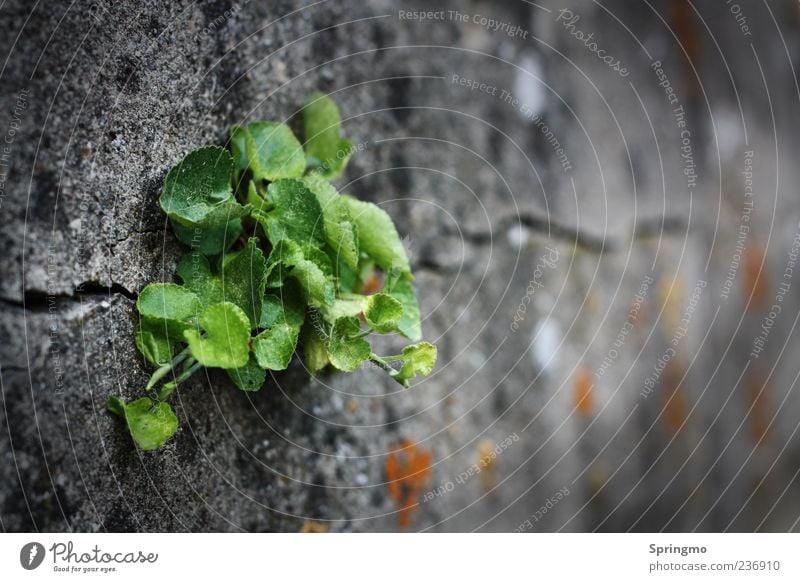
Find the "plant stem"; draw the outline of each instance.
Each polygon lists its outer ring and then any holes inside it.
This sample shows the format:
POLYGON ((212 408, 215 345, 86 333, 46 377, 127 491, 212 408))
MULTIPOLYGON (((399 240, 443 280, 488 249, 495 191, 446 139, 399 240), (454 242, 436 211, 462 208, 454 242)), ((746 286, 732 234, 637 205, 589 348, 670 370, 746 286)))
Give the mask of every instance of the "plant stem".
POLYGON ((367 331, 363 331, 358 334, 349 337, 349 339, 360 339, 365 337, 371 334, 373 330, 365 330, 367 331))
POLYGON ((397 374, 395 370, 391 367, 384 358, 374 353, 371 353, 369 359, 391 375, 397 374))
POLYGON ((154 386, 176 366, 182 363, 189 355, 189 348, 187 347, 169 362, 163 365, 156 370, 151 377, 146 387, 146 390, 150 390, 154 386))
POLYGON ((175 379, 163 385, 158 394, 158 401, 164 401, 175 389, 179 384, 187 380, 190 376, 203 367, 201 363, 197 362, 192 358, 188 358, 186 365, 189 366, 175 379))
MULTIPOLYGON (((391 359, 391 357, 388 358, 379 356, 372 352, 368 359, 376 364, 390 375, 390 377, 400 384, 405 388, 409 387, 408 381, 399 379, 398 374, 399 371, 393 368, 388 364, 387 359, 391 359)), ((393 358, 397 360, 401 358, 393 358)))

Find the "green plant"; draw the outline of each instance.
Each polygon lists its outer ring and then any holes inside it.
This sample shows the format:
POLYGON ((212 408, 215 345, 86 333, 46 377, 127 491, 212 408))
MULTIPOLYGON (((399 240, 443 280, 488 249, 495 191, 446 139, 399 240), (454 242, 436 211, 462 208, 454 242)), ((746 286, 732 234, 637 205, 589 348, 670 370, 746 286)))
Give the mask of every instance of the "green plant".
POLYGON ((257 122, 231 127, 229 149, 212 146, 191 151, 167 175, 159 201, 178 239, 191 248, 177 263, 176 274, 181 283, 161 282, 148 284, 140 293, 136 305, 140 315, 135 341, 143 357, 157 367, 146 387, 148 395, 129 403, 110 396, 107 408, 123 418, 135 442, 144 450, 157 449, 177 431, 178 420, 166 400, 179 384, 203 367, 225 369, 232 382, 243 391, 258 391, 265 382, 267 370, 284 371, 301 345, 303 363, 312 375, 328 365, 342 371, 351 372, 369 360, 406 388, 417 374, 428 375, 436 362, 436 346, 421 341, 420 315, 408 259, 391 217, 376 205, 342 195, 328 182, 341 174, 353 150, 352 142, 341 138, 339 109, 331 99, 318 93, 309 98, 302 110, 305 144, 301 144, 286 124, 257 122), (415 342, 393 356, 377 356, 366 338, 372 334, 398 333, 415 342), (369 294, 380 276, 384 280, 380 292, 369 294))

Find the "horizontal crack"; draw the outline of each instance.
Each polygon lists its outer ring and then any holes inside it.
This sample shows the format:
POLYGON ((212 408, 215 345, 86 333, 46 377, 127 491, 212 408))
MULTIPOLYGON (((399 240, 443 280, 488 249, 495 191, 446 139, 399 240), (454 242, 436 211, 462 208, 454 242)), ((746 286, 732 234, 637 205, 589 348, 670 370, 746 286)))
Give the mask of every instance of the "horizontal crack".
POLYGON ((70 292, 49 293, 37 290, 29 290, 24 293, 21 301, 5 297, 0 297, 0 303, 33 312, 48 312, 54 305, 67 301, 74 301, 86 297, 100 298, 121 295, 132 301, 136 301, 138 294, 132 292, 120 284, 115 283, 109 286, 94 282, 83 282, 70 292))
MULTIPOLYGON (((570 244, 590 252, 598 254, 619 252, 627 249, 631 243, 661 235, 688 234, 688 224, 683 217, 673 216, 659 216, 640 219, 635 225, 632 232, 627 230, 627 236, 606 237, 585 232, 576 227, 558 223, 544 217, 528 214, 521 214, 502 221, 497 231, 502 232, 518 224, 526 227, 557 242, 570 244)), ((458 269, 442 265, 431 255, 423 255, 417 258, 415 269, 446 273, 454 273, 458 269)), ((459 231, 462 240, 477 245, 491 244, 497 236, 489 232, 475 232, 459 231)))
POLYGON ((616 252, 627 249, 629 244, 635 241, 653 237, 661 234, 670 235, 681 232, 688 233, 688 225, 682 217, 671 217, 661 216, 641 219, 634 224, 633 232, 628 231, 627 236, 619 236, 615 237, 595 235, 582 231, 576 227, 556 223, 545 218, 531 215, 519 215, 519 221, 523 225, 558 241, 570 243, 585 250, 599 254, 606 252, 616 252))
POLYGON ((83 296, 114 295, 121 295, 135 302, 138 298, 138 293, 133 292, 122 285, 118 283, 112 283, 109 287, 96 282, 84 282, 75 287, 75 295, 83 296))

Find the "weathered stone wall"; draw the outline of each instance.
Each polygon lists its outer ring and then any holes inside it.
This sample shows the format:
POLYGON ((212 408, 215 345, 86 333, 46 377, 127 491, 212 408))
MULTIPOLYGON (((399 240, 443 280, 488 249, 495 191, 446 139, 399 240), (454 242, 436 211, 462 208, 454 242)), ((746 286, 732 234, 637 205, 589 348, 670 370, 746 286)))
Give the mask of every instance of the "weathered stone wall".
POLYGON ((413 442, 427 471, 400 482, 417 495, 407 528, 441 530, 797 529, 800 512, 797 374, 798 281, 784 275, 800 217, 796 186, 798 14, 794 2, 739 1, 740 23, 716 2, 516 2, 323 2, 306 7, 294 2, 97 2, 36 7, 17 1, 0 8, 5 35, 0 35, 0 124, 7 172, 0 209, 0 375, 4 412, 0 417, 0 524, 4 530, 146 531, 297 530, 315 523, 334 531, 385 531, 403 527, 386 468, 397 444, 413 442), (339 187, 385 206, 406 236, 421 300, 424 335, 439 346, 440 362, 430 379, 404 393, 374 370, 309 379, 298 369, 274 376, 259 394, 242 394, 215 370, 184 385, 175 398, 182 429, 160 452, 141 454, 104 406, 108 394, 139 395, 149 373, 132 342, 135 294, 149 281, 168 279, 181 252, 156 205, 167 170, 192 147, 225 141, 227 125, 246 119, 293 119, 299 104, 315 88, 332 93, 344 112, 346 132, 360 147, 339 187), (759 358, 749 355, 773 303, 781 306, 759 358), (509 445, 480 474, 461 476, 504 439, 509 445), (754 195, 745 197, 745 157, 752 150, 754 195), (418 21, 405 12, 420 9, 444 11, 440 19, 418 21), (736 238, 745 222, 749 228, 743 259, 737 260, 736 238), (617 70, 599 59, 594 49, 620 60, 617 70), (486 84, 472 91, 459 78, 486 84), (685 318, 697 287, 697 307, 685 318), (780 282, 792 284, 777 301, 780 282))

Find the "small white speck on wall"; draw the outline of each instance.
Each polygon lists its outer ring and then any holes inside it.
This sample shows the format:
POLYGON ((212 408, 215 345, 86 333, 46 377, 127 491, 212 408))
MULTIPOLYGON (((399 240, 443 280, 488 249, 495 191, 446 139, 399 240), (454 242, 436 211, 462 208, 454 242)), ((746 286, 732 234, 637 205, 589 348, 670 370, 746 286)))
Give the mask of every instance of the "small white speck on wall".
POLYGON ((527 51, 522 53, 518 63, 519 69, 517 69, 514 81, 514 93, 519 101, 518 111, 522 117, 528 120, 542 113, 546 103, 545 86, 543 80, 543 70, 538 56, 532 51, 527 51))
POLYGON ((558 352, 562 337, 561 331, 557 322, 551 318, 546 318, 537 322, 532 334, 532 343, 531 356, 535 365, 540 369, 544 371, 558 367, 558 352))

